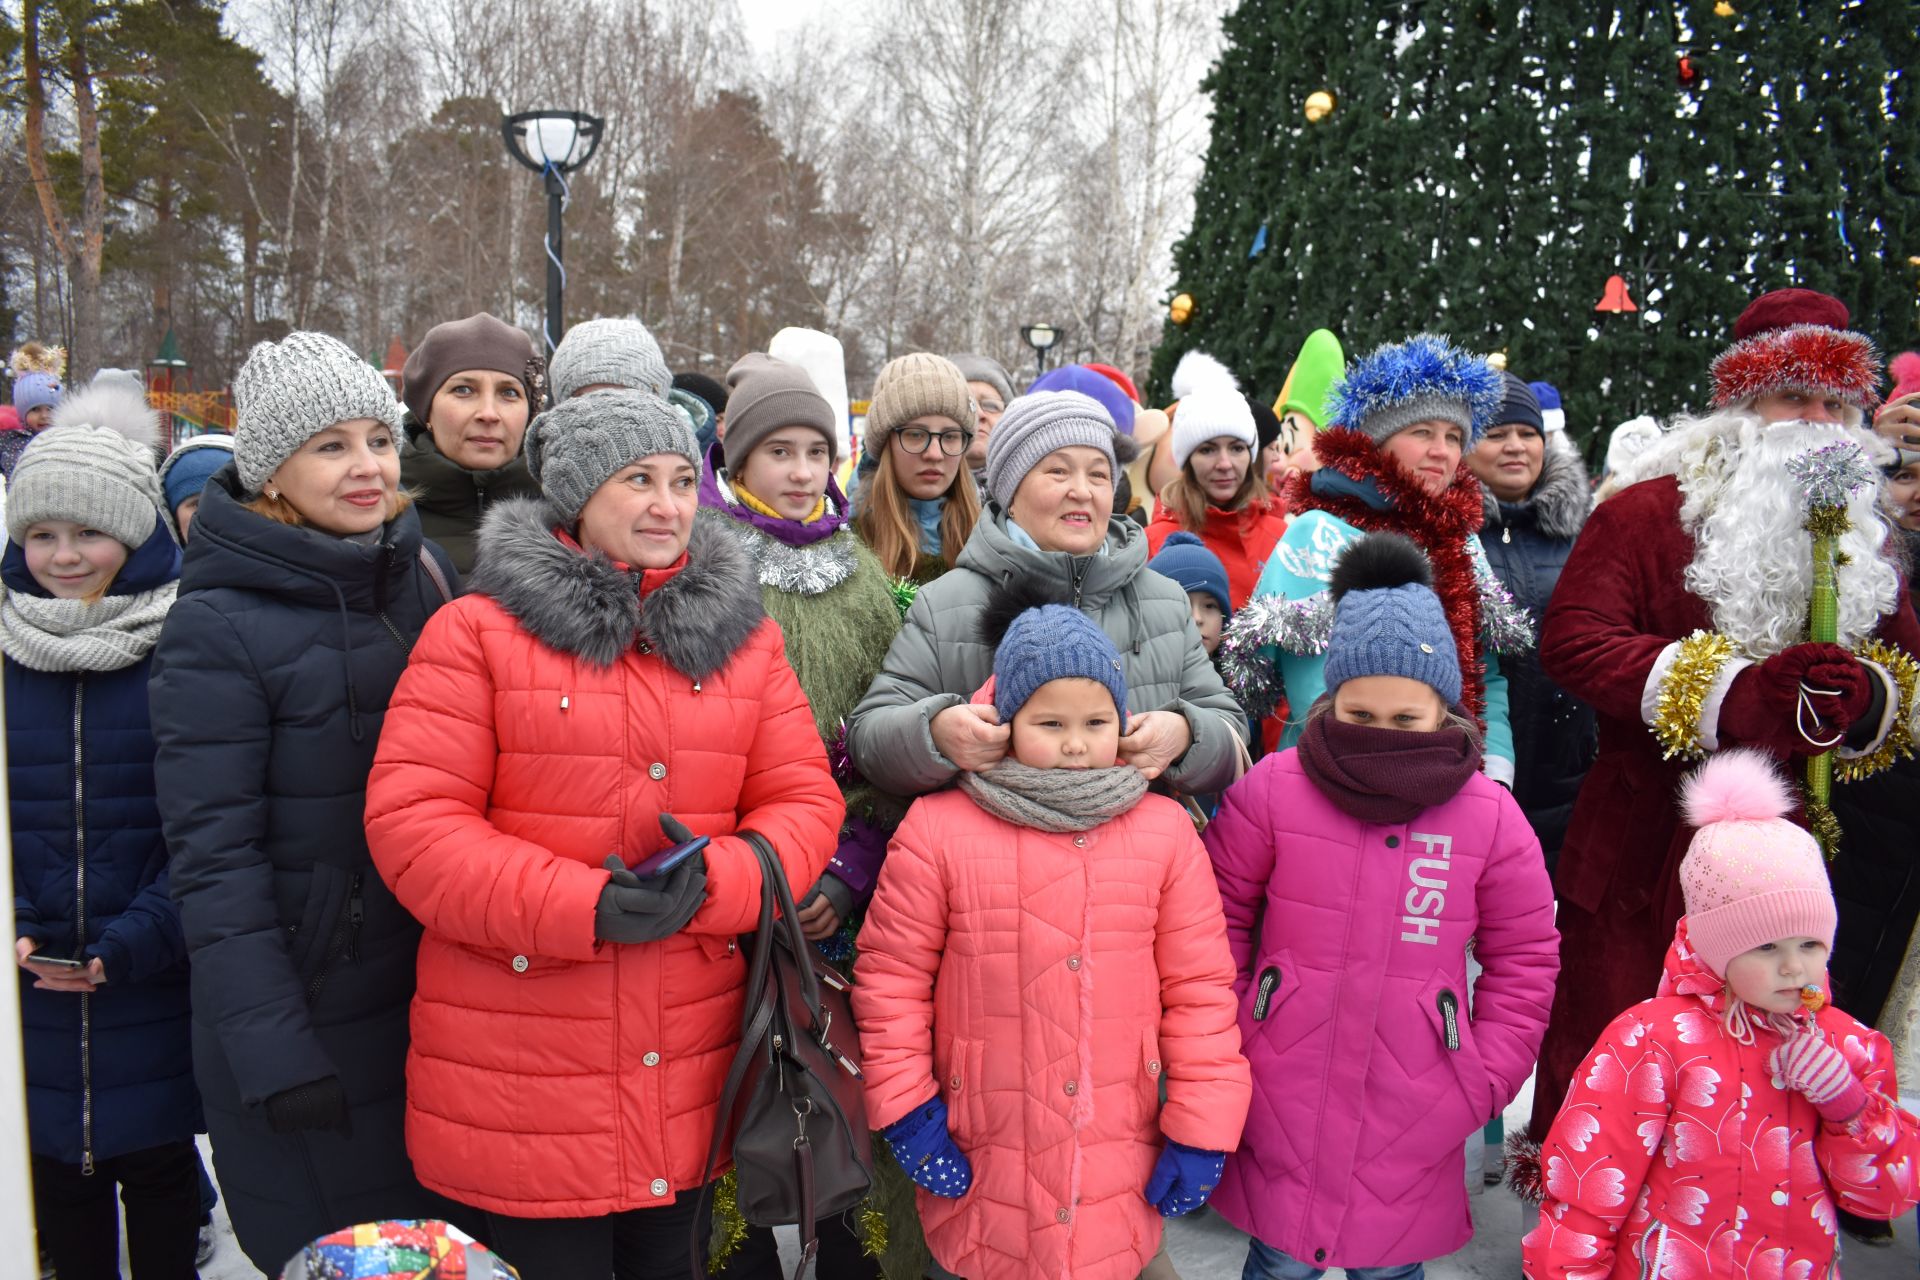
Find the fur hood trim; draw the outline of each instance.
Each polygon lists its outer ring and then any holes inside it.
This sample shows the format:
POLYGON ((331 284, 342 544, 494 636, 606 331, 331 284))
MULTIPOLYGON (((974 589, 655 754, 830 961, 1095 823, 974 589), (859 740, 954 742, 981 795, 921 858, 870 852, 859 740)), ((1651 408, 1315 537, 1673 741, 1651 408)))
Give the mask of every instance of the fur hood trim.
POLYGON ((478 566, 470 582, 474 591, 491 597, 542 643, 602 667, 611 666, 634 644, 649 645, 680 673, 699 681, 722 669, 765 618, 753 565, 741 547, 722 532, 696 520, 684 568, 640 599, 638 573, 620 568, 601 553, 584 553, 562 542, 554 532, 567 524, 560 512, 541 499, 522 499, 496 504, 484 518, 478 537, 478 566))
POLYGON ((1563 446, 1557 445, 1549 438, 1544 450, 1542 470, 1530 497, 1521 503, 1503 504, 1483 484, 1483 497, 1487 528, 1497 528, 1502 522, 1502 506, 1516 509, 1531 509, 1537 529, 1548 538, 1571 540, 1577 537, 1593 507, 1594 499, 1581 458, 1563 446))

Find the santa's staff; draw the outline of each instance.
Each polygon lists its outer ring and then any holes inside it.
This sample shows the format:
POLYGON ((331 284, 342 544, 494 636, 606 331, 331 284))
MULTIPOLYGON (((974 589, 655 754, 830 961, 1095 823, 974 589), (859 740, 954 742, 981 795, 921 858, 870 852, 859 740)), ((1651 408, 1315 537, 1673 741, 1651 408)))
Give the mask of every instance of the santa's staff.
MULTIPOLYGON (((1809 605, 1808 639, 1816 644, 1837 642, 1838 604, 1836 560, 1840 538, 1854 527, 1846 511, 1853 494, 1876 483, 1878 476, 1857 443, 1846 441, 1806 451, 1786 464, 1809 504, 1805 528, 1812 536, 1812 581, 1809 605)), ((1811 745, 1824 749, 1807 760, 1807 815, 1810 827, 1829 860, 1837 853, 1841 831, 1830 806, 1834 759, 1831 750, 1845 738, 1845 727, 1825 738, 1812 698, 1837 696, 1834 691, 1811 688, 1801 682, 1796 715, 1798 732, 1811 745)))

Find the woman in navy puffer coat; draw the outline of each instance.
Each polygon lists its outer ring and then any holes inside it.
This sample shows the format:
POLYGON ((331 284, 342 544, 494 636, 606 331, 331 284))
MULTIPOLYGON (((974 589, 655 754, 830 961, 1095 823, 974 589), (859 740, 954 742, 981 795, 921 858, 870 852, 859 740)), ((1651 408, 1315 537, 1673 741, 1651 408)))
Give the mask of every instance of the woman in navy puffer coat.
MULTIPOLYGON (((77 425, 47 429, 23 453, 12 482, 7 545, 0 570, 14 911, 36 1217, 39 1240, 62 1280, 93 1280, 119 1276, 116 1190, 124 1197, 133 1274, 183 1280, 192 1277, 199 1214, 194 1135, 202 1122, 190 1064, 187 956, 177 911, 168 896, 168 859, 156 805, 146 683, 151 652, 175 593, 180 553, 165 519, 151 451, 103 426, 77 425)), ((151 414, 136 404, 134 422, 151 427, 151 414)))
POLYGON ((417 516, 398 491, 397 405, 380 375, 335 340, 301 332, 256 348, 235 383, 239 414, 234 462, 209 480, 193 524, 178 599, 154 658, 151 692, 162 814, 174 859, 172 883, 193 961, 193 1050, 219 1180, 241 1248, 270 1276, 316 1236, 362 1221, 445 1215, 448 1203, 419 1187, 404 1147, 405 1065, 419 928, 373 870, 363 828, 364 791, 389 698, 426 620, 444 601, 435 573, 451 585, 452 569, 422 537, 417 516))

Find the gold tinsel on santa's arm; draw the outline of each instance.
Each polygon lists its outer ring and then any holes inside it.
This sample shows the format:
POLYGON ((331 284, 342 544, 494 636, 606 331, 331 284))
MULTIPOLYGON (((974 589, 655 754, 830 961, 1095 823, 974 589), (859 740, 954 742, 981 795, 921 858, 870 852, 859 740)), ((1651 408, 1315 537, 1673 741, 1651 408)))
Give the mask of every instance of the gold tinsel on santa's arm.
POLYGON ((1664 654, 1649 683, 1652 687, 1651 712, 1647 722, 1663 751, 1662 758, 1700 759, 1717 745, 1711 725, 1705 725, 1710 707, 1714 709, 1713 719, 1717 721, 1717 706, 1739 669, 1749 664, 1740 658, 1734 641, 1716 632, 1697 630, 1670 648, 1671 659, 1664 654))
POLYGON ((1835 755, 1835 780, 1842 783, 1852 783, 1875 775, 1889 768, 1900 759, 1911 758, 1916 752, 1916 717, 1920 709, 1920 663, 1898 647, 1878 639, 1870 639, 1853 648, 1855 656, 1887 679, 1894 704, 1887 712, 1888 728, 1877 741, 1858 751, 1850 752, 1843 748, 1835 755))

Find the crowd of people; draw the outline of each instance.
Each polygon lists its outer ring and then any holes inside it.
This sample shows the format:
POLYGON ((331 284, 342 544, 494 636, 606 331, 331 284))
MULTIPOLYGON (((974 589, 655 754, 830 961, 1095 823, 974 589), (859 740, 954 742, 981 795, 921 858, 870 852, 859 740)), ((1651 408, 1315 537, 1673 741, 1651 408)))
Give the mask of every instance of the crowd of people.
POLYGON ((1410 1280, 1471 1237, 1465 1158, 1533 1077, 1533 1121, 1492 1164, 1538 1211, 1520 1258, 1528 1277, 1810 1275, 1920 1201, 1920 1123, 1899 1104, 1920 1027, 1919 848, 1920 617, 1906 587, 1920 542, 1920 356, 1882 364, 1837 299, 1793 288, 1756 298, 1715 360, 1706 411, 1617 433, 1604 477, 1588 476, 1555 390, 1427 333, 1349 359, 1318 330, 1270 404, 1196 352, 1161 410, 1111 365, 1056 368, 1022 391, 993 359, 914 353, 887 362, 855 421, 835 340, 792 329, 716 378, 671 370, 637 318, 580 323, 543 360, 524 331, 485 313, 434 327, 408 358, 397 388, 335 337, 299 331, 253 349, 233 382, 236 428, 167 451, 138 378, 110 369, 69 390, 56 349, 22 348, 0 437, 7 539, 0 578, 14 901, 36 1219, 44 1263, 62 1280, 119 1275, 118 1197, 135 1280, 192 1278, 216 1193, 250 1262, 270 1276, 386 1275, 350 1254, 481 1240, 525 1280, 782 1274, 776 1246, 706 1161, 738 1049, 765 868, 779 867, 818 958, 849 980, 874 1168, 867 1202, 818 1225, 821 1277, 1173 1277, 1162 1221, 1207 1206, 1250 1236, 1246 1280, 1410 1280))

